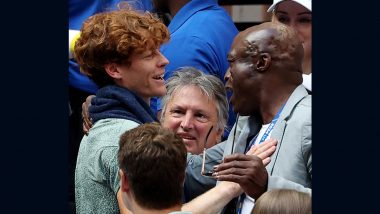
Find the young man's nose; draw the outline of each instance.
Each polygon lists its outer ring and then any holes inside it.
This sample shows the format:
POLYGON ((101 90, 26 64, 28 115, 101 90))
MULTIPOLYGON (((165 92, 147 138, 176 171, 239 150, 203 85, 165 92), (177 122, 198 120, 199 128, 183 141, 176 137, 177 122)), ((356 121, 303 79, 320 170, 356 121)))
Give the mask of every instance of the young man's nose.
POLYGON ((157 53, 160 55, 159 67, 166 66, 168 63, 169 65, 169 60, 160 52, 157 53))

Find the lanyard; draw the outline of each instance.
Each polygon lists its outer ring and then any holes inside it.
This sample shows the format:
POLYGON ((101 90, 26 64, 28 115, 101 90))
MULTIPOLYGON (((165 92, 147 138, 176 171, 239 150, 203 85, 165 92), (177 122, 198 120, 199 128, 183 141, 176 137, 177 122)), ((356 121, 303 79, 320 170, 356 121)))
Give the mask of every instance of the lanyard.
POLYGON ((242 210, 243 203, 246 196, 246 195, 244 192, 243 194, 239 196, 237 209, 236 212, 237 214, 241 214, 242 210))
MULTIPOLYGON (((269 134, 272 130, 278 119, 285 105, 285 103, 277 113, 264 133, 258 144, 260 144, 265 141, 269 134)), ((239 196, 237 208, 236 212, 237 214, 241 214, 242 210, 243 203, 246 196, 246 195, 244 192, 243 194, 239 196)), ((257 138, 259 133, 257 133, 255 137, 251 140, 248 146, 245 151, 245 153, 252 147, 257 138)))
MULTIPOLYGON (((272 130, 278 119, 285 105, 285 103, 277 113, 266 130, 263 135, 261 139, 258 143, 259 144, 260 144, 265 141, 269 134, 272 130)), ((255 142, 257 137, 259 133, 250 141, 250 142, 248 146, 245 151, 245 153, 252 147, 255 142)))

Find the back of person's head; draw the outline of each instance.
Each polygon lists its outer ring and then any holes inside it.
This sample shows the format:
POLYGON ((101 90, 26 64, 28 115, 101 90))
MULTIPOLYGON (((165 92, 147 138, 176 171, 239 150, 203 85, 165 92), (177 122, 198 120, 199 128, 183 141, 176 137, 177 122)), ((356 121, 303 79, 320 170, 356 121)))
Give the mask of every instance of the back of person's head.
POLYGON ((285 189, 275 189, 266 192, 258 198, 253 209, 252 214, 311 214, 311 196, 307 193, 300 192, 295 190, 285 189))
POLYGON ((149 12, 141 13, 127 8, 95 14, 87 19, 83 24, 80 32, 80 36, 75 43, 74 52, 74 57, 80 67, 81 72, 89 76, 99 87, 114 84, 113 80, 106 72, 104 68, 104 64, 113 63, 124 64, 129 66, 131 62, 129 57, 133 54, 138 54, 148 50, 154 51, 160 47, 160 45, 169 40, 170 36, 166 26, 149 12))
POLYGON ((177 136, 173 131, 163 128, 157 123, 147 123, 139 126, 124 133, 120 139, 120 146, 118 155, 119 167, 124 173, 127 179, 134 199, 139 206, 149 209, 157 209, 155 210, 166 209, 181 204, 185 172, 187 152, 181 137, 177 136))
POLYGON ((206 74, 193 67, 181 67, 175 71, 171 77, 166 81, 166 85, 167 93, 162 99, 162 116, 166 112, 169 101, 174 97, 173 95, 178 92, 183 88, 189 86, 194 86, 199 88, 202 92, 205 95, 211 100, 215 101, 217 111, 218 121, 218 125, 217 129, 225 129, 226 127, 228 116, 228 103, 226 91, 224 84, 218 77, 208 74, 206 74))

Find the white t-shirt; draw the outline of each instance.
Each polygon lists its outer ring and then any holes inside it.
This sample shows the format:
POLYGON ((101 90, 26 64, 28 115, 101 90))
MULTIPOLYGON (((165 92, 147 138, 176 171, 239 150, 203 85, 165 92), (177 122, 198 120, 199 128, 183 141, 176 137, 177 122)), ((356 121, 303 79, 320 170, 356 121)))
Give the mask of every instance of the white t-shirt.
POLYGON ((247 194, 245 198, 244 199, 244 201, 242 207, 241 214, 250 214, 252 211, 255 203, 255 199, 250 197, 247 194))
MULTIPOLYGON (((242 206, 241 214, 250 214, 252 211, 255 203, 255 199, 250 197, 247 194, 246 197, 244 199, 242 206)), ((261 139, 265 132, 269 126, 271 124, 266 124, 264 125, 263 125, 259 132, 258 136, 255 141, 253 145, 257 144, 261 139)), ((269 132, 267 139, 266 137, 265 141, 266 140, 270 139, 271 134, 273 129, 269 132)))
POLYGON ((302 74, 303 79, 303 83, 302 83, 304 87, 308 89, 310 91, 312 91, 312 74, 302 74))

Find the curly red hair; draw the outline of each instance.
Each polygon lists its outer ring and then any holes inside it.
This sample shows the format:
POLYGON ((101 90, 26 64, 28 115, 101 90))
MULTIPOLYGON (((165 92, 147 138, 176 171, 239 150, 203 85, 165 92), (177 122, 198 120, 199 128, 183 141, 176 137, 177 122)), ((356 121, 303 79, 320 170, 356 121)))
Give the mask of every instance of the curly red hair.
POLYGON ((147 50, 156 50, 162 44, 170 39, 170 35, 166 26, 158 18, 154 17, 151 13, 147 12, 143 14, 132 10, 124 9, 100 13, 90 17, 83 23, 80 36, 75 44, 74 51, 74 56, 80 67, 81 72, 89 76, 100 87, 114 83, 113 79, 105 72, 104 65, 110 63, 117 63, 131 65, 129 59, 132 54, 141 53, 147 50))

